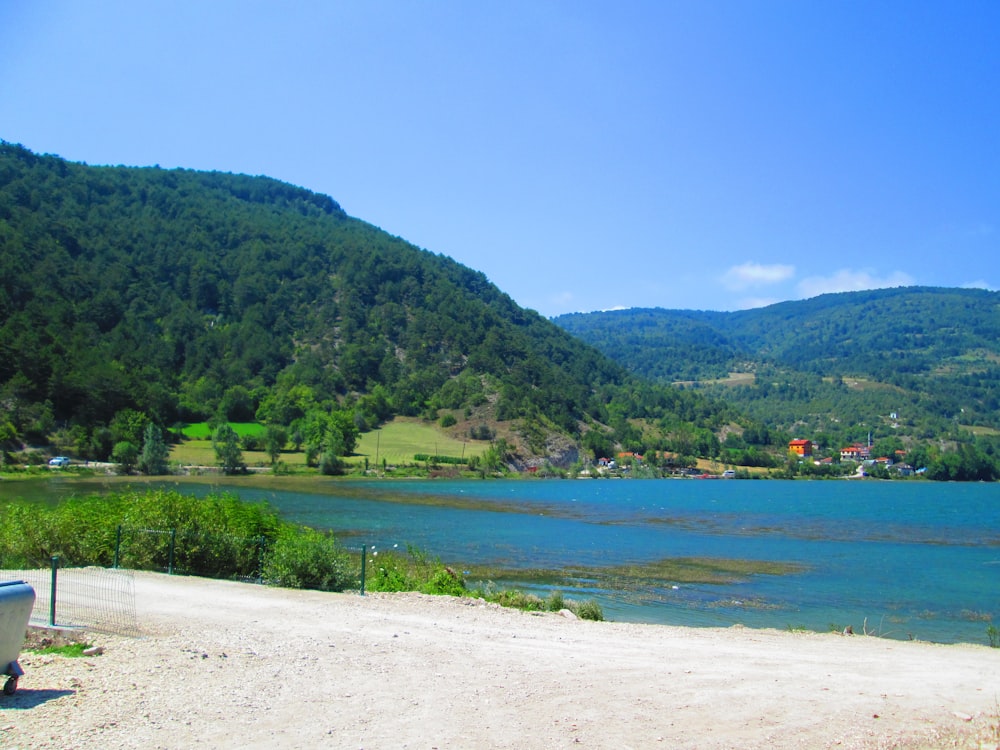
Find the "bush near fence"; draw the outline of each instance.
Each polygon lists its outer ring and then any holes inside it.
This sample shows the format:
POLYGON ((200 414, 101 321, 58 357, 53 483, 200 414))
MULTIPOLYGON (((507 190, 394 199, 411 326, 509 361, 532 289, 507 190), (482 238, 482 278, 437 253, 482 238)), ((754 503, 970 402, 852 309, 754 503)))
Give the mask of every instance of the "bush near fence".
POLYGON ((341 546, 331 534, 282 521, 267 503, 245 503, 229 492, 198 498, 170 490, 148 490, 69 499, 53 507, 23 502, 0 503, 0 569, 46 569, 54 556, 62 567, 98 566, 157 571, 220 578, 260 581, 282 586, 337 591, 360 587, 361 553, 341 546))

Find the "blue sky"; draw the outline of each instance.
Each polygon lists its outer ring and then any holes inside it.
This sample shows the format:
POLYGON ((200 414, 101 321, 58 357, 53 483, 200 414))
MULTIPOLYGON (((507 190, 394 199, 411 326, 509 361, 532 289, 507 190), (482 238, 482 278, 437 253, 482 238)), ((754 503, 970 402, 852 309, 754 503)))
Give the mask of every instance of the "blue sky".
POLYGON ((0 0, 0 138, 87 164, 152 165, 263 174, 330 195, 350 214, 482 272, 520 304, 547 315, 623 307, 733 310, 829 292, 915 284, 1000 288, 1000 1, 658 0, 639 2, 426 0, 345 2, 0 0))

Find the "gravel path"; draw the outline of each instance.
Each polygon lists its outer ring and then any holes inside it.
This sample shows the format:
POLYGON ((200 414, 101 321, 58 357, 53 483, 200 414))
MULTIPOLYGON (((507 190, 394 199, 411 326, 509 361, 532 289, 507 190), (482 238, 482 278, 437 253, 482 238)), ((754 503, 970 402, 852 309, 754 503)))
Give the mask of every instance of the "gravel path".
POLYGON ((555 614, 532 615, 474 601, 410 594, 361 596, 284 590, 230 582, 136 573, 137 608, 144 635, 135 639, 88 633, 88 641, 103 647, 103 655, 77 659, 23 653, 24 676, 14 697, 0 697, 0 748, 375 748, 815 748, 996 748, 1000 738, 1000 650, 979 646, 942 646, 865 637, 739 629, 697 629, 578 621, 555 614))

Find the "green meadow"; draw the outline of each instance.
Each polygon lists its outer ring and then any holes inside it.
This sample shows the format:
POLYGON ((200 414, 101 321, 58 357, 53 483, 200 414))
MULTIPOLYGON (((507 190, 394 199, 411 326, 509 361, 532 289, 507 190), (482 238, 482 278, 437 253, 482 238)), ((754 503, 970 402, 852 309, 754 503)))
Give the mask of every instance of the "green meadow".
MULTIPOLYGON (((434 424, 411 418, 397 418, 376 430, 360 435, 354 453, 344 459, 349 467, 364 468, 366 459, 370 467, 411 465, 417 463, 415 456, 421 454, 448 456, 467 459, 481 454, 489 445, 488 441, 466 440, 446 434, 434 424)), ((183 430, 184 442, 171 446, 170 461, 184 465, 201 466, 215 466, 216 459, 211 440, 211 430, 207 423, 185 425, 183 430)), ((305 451, 294 451, 289 445, 279 459, 291 469, 304 469, 306 465, 305 451)), ((243 451, 243 458, 248 467, 265 467, 270 465, 270 459, 264 451, 243 451)), ((261 434, 265 429, 262 425, 254 423, 231 423, 232 428, 241 436, 261 434)))
POLYGON ((447 435, 433 424, 410 418, 397 418, 378 429, 361 435, 353 455, 347 458, 348 463, 363 464, 366 457, 371 466, 381 466, 384 461, 388 465, 402 465, 415 463, 414 456, 420 454, 466 458, 481 454, 489 445, 489 441, 464 440, 447 435))

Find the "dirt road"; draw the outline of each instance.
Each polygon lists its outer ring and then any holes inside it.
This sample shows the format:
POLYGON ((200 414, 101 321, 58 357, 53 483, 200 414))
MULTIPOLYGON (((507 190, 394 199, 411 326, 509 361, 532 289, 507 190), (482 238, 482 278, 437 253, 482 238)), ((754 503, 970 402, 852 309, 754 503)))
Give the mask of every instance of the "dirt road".
POLYGON ((533 615, 477 602, 410 594, 364 596, 292 591, 228 582, 140 573, 135 578, 137 609, 145 636, 138 639, 89 634, 90 641, 104 647, 103 655, 80 659, 24 654, 25 675, 15 696, 0 699, 0 748, 562 748, 878 748, 997 747, 1000 692, 1000 650, 979 646, 941 646, 857 636, 730 629, 695 629, 578 621, 555 614, 533 615))

